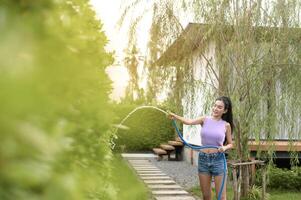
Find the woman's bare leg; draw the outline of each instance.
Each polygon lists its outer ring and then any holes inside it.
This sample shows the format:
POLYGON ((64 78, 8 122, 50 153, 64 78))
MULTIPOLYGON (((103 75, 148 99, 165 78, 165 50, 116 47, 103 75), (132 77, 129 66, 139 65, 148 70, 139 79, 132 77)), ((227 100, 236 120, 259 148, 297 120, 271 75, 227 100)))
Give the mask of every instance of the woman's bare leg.
POLYGON ((211 200, 211 183, 212 177, 211 175, 203 174, 199 173, 199 180, 202 193, 203 197, 203 200, 211 200))
MULTIPOLYGON (((222 184, 223 176, 225 175, 219 175, 221 176, 216 176, 214 177, 215 185, 216 192, 216 196, 218 199, 218 195, 222 184)), ((221 200, 226 200, 226 183, 227 175, 226 177, 223 189, 221 200)))

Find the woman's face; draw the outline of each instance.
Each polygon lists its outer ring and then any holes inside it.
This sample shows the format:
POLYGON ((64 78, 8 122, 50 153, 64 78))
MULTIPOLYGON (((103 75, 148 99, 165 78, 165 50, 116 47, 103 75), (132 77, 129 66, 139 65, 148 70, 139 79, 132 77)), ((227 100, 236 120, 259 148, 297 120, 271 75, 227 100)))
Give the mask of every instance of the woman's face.
POLYGON ((215 102, 213 106, 212 113, 213 118, 214 117, 216 117, 220 118, 223 114, 227 112, 227 110, 225 110, 225 106, 223 102, 224 101, 218 100, 216 101, 215 102))

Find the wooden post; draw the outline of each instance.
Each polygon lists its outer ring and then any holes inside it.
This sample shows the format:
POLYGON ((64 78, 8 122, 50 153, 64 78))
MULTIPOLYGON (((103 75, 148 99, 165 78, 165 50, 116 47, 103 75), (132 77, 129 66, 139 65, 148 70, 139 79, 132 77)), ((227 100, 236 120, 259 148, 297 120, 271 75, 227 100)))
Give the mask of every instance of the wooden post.
MULTIPOLYGON (((256 168, 255 164, 253 164, 250 166, 251 178, 251 184, 252 186, 255 185, 256 175, 256 168)), ((252 163, 255 159, 254 157, 251 157, 251 158, 252 163)))
POLYGON ((258 164, 264 167, 264 169, 262 175, 262 182, 263 180, 262 186, 263 184, 262 193, 262 200, 264 200, 266 196, 266 170, 265 166, 264 161, 257 160, 253 160, 250 162, 235 162, 229 163, 232 169, 233 180, 233 184, 234 200, 240 200, 241 196, 243 196, 241 189, 243 189, 240 187, 245 187, 243 183, 243 181, 248 182, 250 178, 250 174, 249 173, 253 170, 251 170, 253 166, 254 165, 258 164), (243 180, 243 178, 245 179, 247 180, 243 180), (241 169, 244 168, 244 170, 241 169))
POLYGON ((235 166, 234 165, 232 169, 233 169, 232 175, 233 173, 233 188, 234 196, 234 200, 238 200, 238 190, 237 175, 237 170, 235 166))
POLYGON ((266 170, 267 170, 265 166, 263 166, 262 179, 262 200, 265 200, 266 194, 266 170))
POLYGON ((242 172, 242 165, 239 165, 239 171, 238 186, 238 199, 240 200, 241 194, 242 180, 243 175, 242 172))

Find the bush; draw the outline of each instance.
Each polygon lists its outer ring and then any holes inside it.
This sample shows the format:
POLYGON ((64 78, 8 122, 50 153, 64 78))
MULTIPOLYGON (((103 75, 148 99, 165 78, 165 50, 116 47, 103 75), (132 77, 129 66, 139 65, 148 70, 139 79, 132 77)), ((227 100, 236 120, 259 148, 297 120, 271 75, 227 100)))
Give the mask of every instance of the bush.
MULTIPOLYGON (((291 190, 295 190, 300 191, 301 189, 301 167, 295 167, 290 170, 273 167, 270 167, 268 171, 268 182, 267 187, 270 189, 291 190)), ((259 184, 261 184, 261 172, 262 171, 258 170, 256 175, 257 180, 255 181, 259 184)))
MULTIPOLYGON (((171 122, 164 113, 154 109, 141 109, 132 114, 125 122, 123 125, 127 126, 130 129, 126 130, 119 129, 117 132, 118 139, 115 141, 117 145, 116 150, 135 151, 148 151, 162 143, 166 143, 168 140, 172 140, 176 137, 171 122)), ((118 124, 133 110, 139 106, 135 105, 116 105, 115 109, 116 111, 115 115, 119 116, 115 123, 118 124)))
POLYGON ((282 169, 274 167, 271 167, 268 173, 269 180, 268 185, 268 187, 275 189, 281 189, 296 190, 300 191, 301 189, 301 177, 300 168, 296 167, 291 170, 286 169, 282 169))
MULTIPOLYGON (((250 190, 249 190, 247 199, 250 200, 261 200, 262 198, 262 188, 258 186, 254 185, 253 185, 250 190)), ((269 199, 269 194, 266 194, 265 199, 269 199)))

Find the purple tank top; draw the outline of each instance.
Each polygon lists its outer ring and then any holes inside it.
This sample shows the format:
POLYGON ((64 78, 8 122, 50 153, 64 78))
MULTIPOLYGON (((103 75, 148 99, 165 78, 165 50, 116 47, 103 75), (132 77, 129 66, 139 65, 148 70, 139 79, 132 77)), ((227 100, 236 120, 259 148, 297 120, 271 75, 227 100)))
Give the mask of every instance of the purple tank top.
POLYGON ((201 131, 201 135, 202 145, 206 145, 223 146, 223 143, 225 139, 226 131, 226 122, 223 120, 222 119, 217 121, 213 119, 210 117, 206 117, 204 120, 201 131))

